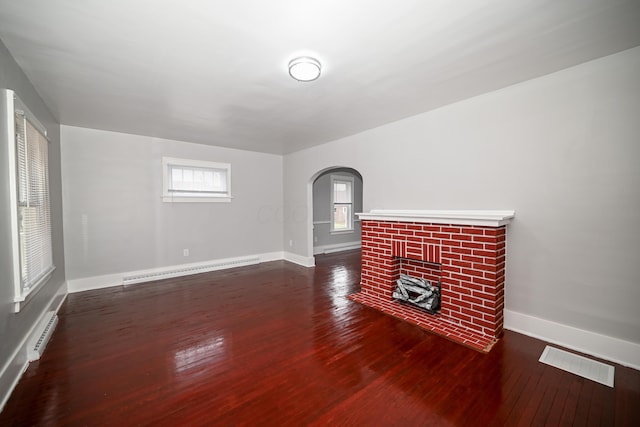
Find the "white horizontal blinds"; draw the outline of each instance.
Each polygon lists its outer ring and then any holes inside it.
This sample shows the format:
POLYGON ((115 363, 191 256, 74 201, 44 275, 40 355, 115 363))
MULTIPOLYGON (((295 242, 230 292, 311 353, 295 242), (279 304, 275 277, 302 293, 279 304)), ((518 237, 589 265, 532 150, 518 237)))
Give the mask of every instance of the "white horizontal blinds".
POLYGON ((346 181, 334 180, 334 203, 352 203, 351 188, 351 181, 346 181))
POLYGON ((169 164, 169 172, 170 178, 168 191, 178 195, 192 194, 200 196, 213 195, 224 195, 228 194, 227 170, 225 169, 176 165, 169 164))
POLYGON ((16 113, 15 118, 18 187, 18 210, 21 281, 23 292, 27 292, 47 276, 53 269, 50 209, 48 177, 48 142, 44 135, 39 131, 21 113, 16 113))

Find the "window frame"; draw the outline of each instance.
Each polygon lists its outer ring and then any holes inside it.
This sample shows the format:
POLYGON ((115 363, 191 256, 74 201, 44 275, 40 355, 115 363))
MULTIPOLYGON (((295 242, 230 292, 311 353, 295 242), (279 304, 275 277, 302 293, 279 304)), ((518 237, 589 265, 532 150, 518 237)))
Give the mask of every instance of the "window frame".
POLYGON ((355 181, 353 176, 337 175, 332 174, 330 181, 330 234, 334 235, 341 234, 347 234, 355 232, 355 215, 354 211, 355 189, 355 181), (350 205, 349 224, 349 228, 341 229, 335 229, 335 209, 336 205, 350 205), (335 202, 335 195, 334 191, 336 182, 347 182, 350 186, 350 195, 351 200, 349 203, 343 202, 335 202))
POLYGON ((202 202, 207 203, 224 202, 228 203, 233 199, 231 191, 231 163, 224 163, 208 161, 169 157, 162 157, 162 201, 169 203, 202 202), (171 166, 180 166, 188 168, 222 170, 226 173, 226 192, 217 194, 216 193, 202 194, 187 191, 181 192, 174 192, 170 191, 171 175, 171 166))
MULTIPOLYGON (((50 279, 56 267, 53 260, 53 225, 51 217, 51 206, 50 179, 48 152, 49 141, 46 129, 36 117, 12 90, 4 89, 4 110, 6 123, 5 127, 6 131, 9 180, 10 225, 13 277, 13 311, 17 314, 50 279), (45 266, 30 286, 24 286, 22 272, 23 268, 22 255, 23 247, 20 236, 20 210, 18 173, 19 175, 17 140, 17 129, 15 119, 16 114, 22 116, 44 138, 46 153, 45 160, 42 173, 46 172, 45 177, 46 211, 49 228, 45 235, 48 239, 45 243, 51 260, 45 266)), ((28 131, 25 126, 25 137, 28 131)), ((25 145, 29 142, 25 139, 25 145)))

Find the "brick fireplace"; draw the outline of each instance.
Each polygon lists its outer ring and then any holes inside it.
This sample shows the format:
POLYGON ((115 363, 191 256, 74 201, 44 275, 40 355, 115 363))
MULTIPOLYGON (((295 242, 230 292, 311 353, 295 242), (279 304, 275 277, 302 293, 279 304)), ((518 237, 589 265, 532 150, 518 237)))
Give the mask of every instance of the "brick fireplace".
POLYGON ((349 298, 478 350, 488 352, 503 333, 504 288, 506 257, 506 226, 514 216, 514 211, 407 211, 373 210, 368 213, 358 214, 362 222, 362 263, 361 290, 349 298), (423 278, 433 282, 441 281, 441 310, 435 314, 430 314, 417 307, 401 303, 391 297, 400 273, 423 278))

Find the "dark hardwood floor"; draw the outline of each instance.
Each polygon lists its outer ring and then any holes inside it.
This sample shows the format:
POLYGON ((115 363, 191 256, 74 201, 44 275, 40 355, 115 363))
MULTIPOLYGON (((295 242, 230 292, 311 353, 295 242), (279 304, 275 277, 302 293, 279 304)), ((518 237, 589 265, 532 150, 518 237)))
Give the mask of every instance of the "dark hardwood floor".
POLYGON ((617 365, 613 389, 537 362, 546 343, 508 331, 488 355, 477 352, 361 305, 345 297, 359 288, 360 255, 358 251, 318 257, 316 268, 308 269, 281 261, 181 278, 69 295, 59 314, 60 321, 42 358, 30 365, 0 416, 0 425, 18 426, 241 425, 467 426, 570 425, 615 425, 640 426, 640 372, 617 365))

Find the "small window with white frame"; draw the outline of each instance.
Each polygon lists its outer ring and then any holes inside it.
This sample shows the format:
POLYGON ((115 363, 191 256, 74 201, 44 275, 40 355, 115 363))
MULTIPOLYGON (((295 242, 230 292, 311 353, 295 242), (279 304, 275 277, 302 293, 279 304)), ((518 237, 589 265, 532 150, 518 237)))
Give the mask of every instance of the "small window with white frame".
POLYGON ((221 163, 197 160, 163 157, 162 161, 163 177, 163 191, 162 198, 164 202, 231 202, 231 165, 227 163, 221 163))
POLYGON ((331 233, 353 232, 354 228, 353 224, 354 182, 353 177, 337 175, 331 175, 331 196, 332 208, 331 223, 331 233))

